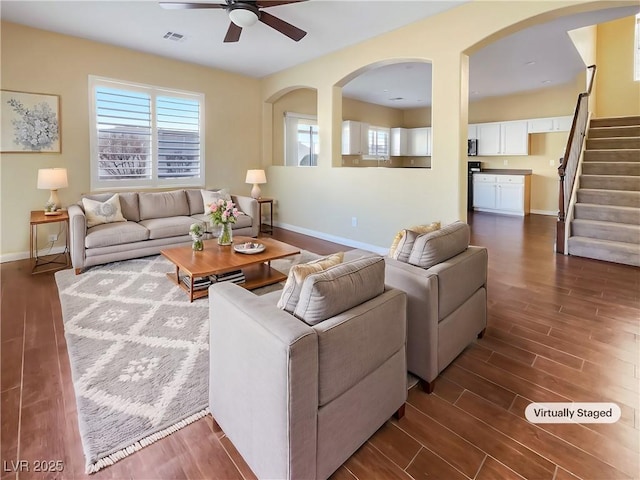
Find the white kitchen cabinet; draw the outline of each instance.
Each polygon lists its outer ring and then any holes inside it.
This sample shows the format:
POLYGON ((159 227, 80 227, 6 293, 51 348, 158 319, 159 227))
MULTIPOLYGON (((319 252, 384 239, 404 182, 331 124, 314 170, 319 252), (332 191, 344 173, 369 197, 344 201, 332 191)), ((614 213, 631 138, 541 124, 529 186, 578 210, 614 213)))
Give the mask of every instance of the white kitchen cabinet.
POLYGON ((515 155, 528 155, 528 125, 527 121, 512 121, 510 122, 497 122, 491 123, 475 124, 478 142, 478 156, 484 156, 515 155))
POLYGON ((544 133, 560 131, 569 131, 571 128, 573 120, 573 116, 563 116, 559 117, 537 118, 528 120, 528 133, 544 133))
POLYGON ((408 134, 407 143, 407 156, 431 156, 431 127, 421 127, 419 128, 415 128, 407 129, 408 134))
POLYGON ((362 122, 348 120, 343 122, 342 127, 342 155, 368 155, 368 133, 369 125, 362 122))
POLYGON ((523 216, 529 214, 530 210, 530 175, 494 175, 482 173, 473 175, 473 205, 476 210, 489 212, 523 216))
POLYGON ((408 156, 408 133, 407 129, 403 128, 391 128, 390 149, 390 156, 408 156))

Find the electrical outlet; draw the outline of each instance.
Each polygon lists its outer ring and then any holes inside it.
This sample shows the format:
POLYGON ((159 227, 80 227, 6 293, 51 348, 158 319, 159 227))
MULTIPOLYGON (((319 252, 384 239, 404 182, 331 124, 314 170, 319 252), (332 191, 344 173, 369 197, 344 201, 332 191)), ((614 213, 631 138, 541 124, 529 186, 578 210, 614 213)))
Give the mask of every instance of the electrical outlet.
POLYGON ((58 235, 56 234, 49 234, 49 242, 53 242, 57 241, 58 237, 58 235))
POLYGON ((352 217, 351 222, 352 227, 357 227, 358 223, 357 217, 352 217))
POLYGON ((555 162, 552 158, 550 161, 549 159, 549 164, 550 166, 554 166, 555 164, 555 162))
POLYGON ((508 160, 505 159, 503 163, 506 167, 508 164, 508 160))

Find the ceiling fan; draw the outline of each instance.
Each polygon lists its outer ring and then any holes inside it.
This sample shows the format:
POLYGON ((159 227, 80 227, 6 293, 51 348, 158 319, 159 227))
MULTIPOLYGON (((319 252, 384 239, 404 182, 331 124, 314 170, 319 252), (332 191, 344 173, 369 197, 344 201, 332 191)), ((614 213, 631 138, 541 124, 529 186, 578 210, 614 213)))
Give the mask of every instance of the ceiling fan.
POLYGON ((242 28, 249 27, 255 24, 258 20, 292 39, 297 42, 303 38, 307 33, 291 24, 262 10, 269 7, 300 2, 307 0, 225 0, 225 3, 221 4, 195 2, 160 2, 161 7, 168 9, 225 9, 231 21, 223 42, 236 42, 239 40, 242 28))

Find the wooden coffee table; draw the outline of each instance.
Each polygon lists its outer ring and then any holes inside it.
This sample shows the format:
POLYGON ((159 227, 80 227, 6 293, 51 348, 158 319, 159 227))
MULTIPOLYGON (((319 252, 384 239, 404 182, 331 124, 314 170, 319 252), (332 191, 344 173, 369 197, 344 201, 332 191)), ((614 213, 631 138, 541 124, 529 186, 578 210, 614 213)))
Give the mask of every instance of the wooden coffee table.
POLYGON ((208 288, 194 291, 193 286, 194 278, 221 274, 237 270, 242 270, 245 276, 245 283, 240 285, 247 289, 253 289, 277 283, 286 279, 286 275, 272 268, 269 261, 282 258, 300 253, 299 249, 285 243, 269 238, 234 237, 233 241, 235 245, 247 242, 255 242, 264 244, 266 248, 263 252, 255 254, 246 254, 235 252, 232 246, 219 246, 216 239, 204 241, 204 251, 193 251, 191 245, 187 246, 164 249, 159 252, 176 266, 176 272, 166 275, 175 282, 188 293, 191 300, 208 296, 208 288), (185 274, 189 278, 190 287, 184 284, 182 278, 185 274))

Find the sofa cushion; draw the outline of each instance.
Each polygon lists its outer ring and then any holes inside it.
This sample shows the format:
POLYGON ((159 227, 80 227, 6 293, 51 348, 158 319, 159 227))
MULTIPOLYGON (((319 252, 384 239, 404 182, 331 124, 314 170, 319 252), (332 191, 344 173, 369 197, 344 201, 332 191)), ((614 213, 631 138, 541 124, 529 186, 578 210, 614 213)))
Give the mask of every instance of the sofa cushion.
POLYGON ((470 238, 470 229, 468 225, 459 220, 436 231, 419 235, 415 241, 407 263, 424 268, 429 268, 450 258, 466 250, 469 244, 470 238))
POLYGON ((88 229, 89 228, 102 224, 118 222, 124 222, 127 220, 122 216, 121 206, 118 193, 114 194, 108 199, 104 201, 93 200, 88 198, 83 198, 82 203, 84 208, 86 219, 88 229))
POLYGON ((441 223, 438 221, 427 225, 419 225, 413 226, 407 229, 400 230, 396 235, 393 240, 389 252, 388 256, 393 258, 399 243, 405 234, 406 231, 409 230, 419 233, 426 233, 437 230, 441 228, 441 223))
POLYGON ((149 239, 149 232, 146 228, 135 222, 126 221, 114 223, 101 224, 88 229, 85 239, 85 248, 94 248, 111 246, 143 241, 149 239))
POLYGON ((204 214, 204 205, 201 194, 200 189, 186 189, 185 192, 187 200, 189 207, 189 215, 204 214))
POLYGON ((344 253, 339 252, 326 257, 318 259, 308 263, 295 265, 290 269, 288 277, 277 305, 280 308, 290 313, 293 313, 297 305, 304 280, 310 275, 315 273, 319 273, 329 268, 339 264, 343 261, 344 253))
POLYGON ((310 275, 304 280, 297 305, 294 311, 294 315, 312 326, 362 303, 382 293, 385 287, 384 280, 385 265, 384 258, 380 256, 372 256, 337 265, 323 272, 310 275))
MULTIPOLYGON (((140 218, 138 203, 138 192, 118 192, 121 209, 123 217, 127 220, 135 222, 139 222, 140 218)), ((87 198, 103 202, 107 200, 113 196, 115 192, 111 192, 109 193, 91 194, 83 195, 82 198, 87 198)), ((78 203, 84 211, 84 206, 81 199, 78 203)))
POLYGON ((148 219, 140 221, 139 224, 148 229, 149 233, 149 239, 155 239, 172 237, 177 236, 188 235, 191 224, 195 223, 193 217, 183 216, 175 216, 173 217, 148 219))
POLYGON ((185 191, 183 190, 176 190, 165 192, 143 192, 139 193, 139 208, 141 220, 189 215, 189 207, 185 191))

